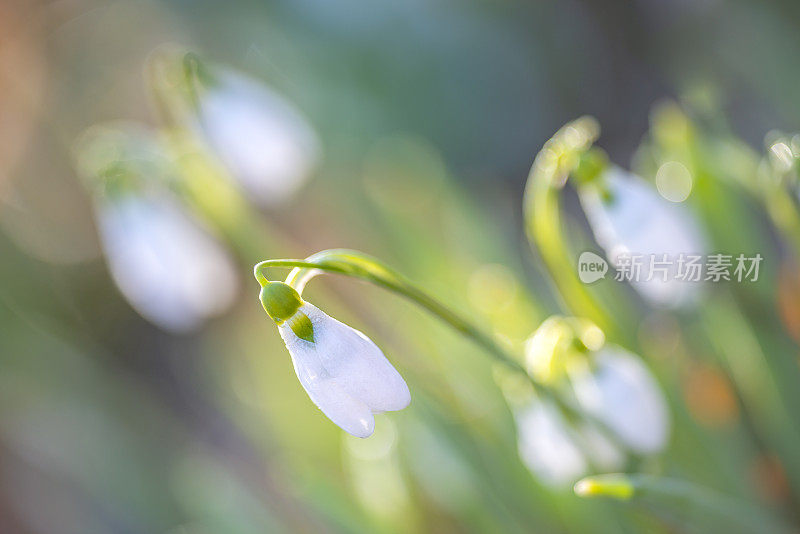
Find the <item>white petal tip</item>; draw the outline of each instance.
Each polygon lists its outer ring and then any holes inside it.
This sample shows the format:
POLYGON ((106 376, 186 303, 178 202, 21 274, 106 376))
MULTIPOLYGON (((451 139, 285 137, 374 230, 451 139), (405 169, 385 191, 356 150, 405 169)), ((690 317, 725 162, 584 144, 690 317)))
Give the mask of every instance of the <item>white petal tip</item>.
POLYGON ((343 426, 341 428, 353 436, 364 439, 370 437, 374 432, 375 421, 373 417, 371 417, 367 420, 360 420, 357 425, 348 425, 347 428, 343 426))

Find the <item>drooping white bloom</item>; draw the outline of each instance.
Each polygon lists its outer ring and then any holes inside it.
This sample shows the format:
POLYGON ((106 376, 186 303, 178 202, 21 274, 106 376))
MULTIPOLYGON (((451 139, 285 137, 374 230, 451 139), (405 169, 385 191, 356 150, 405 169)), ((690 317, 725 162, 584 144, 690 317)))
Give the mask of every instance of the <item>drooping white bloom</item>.
POLYGON ((314 306, 302 300, 293 289, 285 284, 270 282, 272 293, 267 293, 262 289, 261 301, 267 311, 276 321, 281 336, 291 356, 297 377, 311 399, 327 417, 350 434, 364 439, 374 432, 374 414, 404 409, 410 402, 410 392, 404 380, 376 345, 362 333, 332 318, 314 306))
POLYGON ((98 201, 97 210, 99 233, 113 279, 125 297, 140 314, 149 320, 171 331, 188 331, 209 317, 221 313, 231 304, 235 296, 237 281, 233 264, 225 252, 204 229, 168 197, 151 194, 130 193, 117 198, 98 201))
POLYGON ((667 403, 656 381, 639 358, 618 346, 606 344, 602 331, 589 321, 584 319, 554 316, 543 322, 526 343, 526 368, 538 380, 566 396, 585 417, 577 421, 567 420, 551 401, 528 390, 528 386, 509 380, 502 382, 504 392, 515 408, 520 456, 532 472, 547 483, 561 486, 573 483, 590 470, 611 471, 622 468, 627 451, 645 455, 659 452, 666 446, 670 428, 667 403))
POLYGON ((661 451, 665 446, 669 437, 670 425, 667 403, 659 386, 652 375, 640 360, 620 347, 608 345, 593 355, 594 369, 573 373, 571 377, 574 393, 582 408, 608 426, 631 451, 643 454, 651 454, 661 451))
POLYGON ((518 432, 518 448, 520 457, 531 472, 547 484, 555 486, 568 486, 587 474, 590 467, 606 470, 612 470, 620 468, 624 458, 616 448, 597 430, 587 425, 578 428, 570 427, 555 407, 546 401, 533 398, 514 413, 518 432))
POLYGON ((305 181, 319 158, 319 142, 316 134, 305 118, 285 99, 256 81, 226 69, 215 73, 215 79, 204 86, 197 103, 199 128, 201 134, 242 187, 262 205, 274 206, 288 199, 305 181))
POLYGON ((641 270, 639 275, 632 280, 633 287, 645 298, 654 303, 667 306, 678 306, 691 301, 696 294, 699 284, 695 281, 677 280, 679 256, 702 255, 706 250, 705 240, 699 227, 692 215, 685 207, 662 198, 653 187, 642 179, 613 165, 600 178, 601 188, 590 184, 579 188, 580 199, 598 244, 605 250, 609 260, 619 267, 626 257, 640 255, 641 270), (663 259, 665 254, 667 262, 651 270, 651 256, 657 263, 663 259), (666 268, 666 277, 662 272, 661 267, 666 268))
POLYGON ((528 468, 544 481, 553 485, 566 485, 586 474, 587 464, 584 456, 569 434, 569 430, 563 419, 553 406, 537 401, 517 411, 515 416, 518 432, 518 446, 520 457, 528 468))

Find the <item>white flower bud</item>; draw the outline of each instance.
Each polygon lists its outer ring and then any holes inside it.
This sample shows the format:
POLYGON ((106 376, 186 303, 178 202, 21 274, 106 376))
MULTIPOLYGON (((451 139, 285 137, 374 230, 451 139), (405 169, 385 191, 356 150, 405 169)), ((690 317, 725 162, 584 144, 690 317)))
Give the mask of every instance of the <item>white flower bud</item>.
POLYGON ((205 86, 199 97, 197 109, 200 132, 240 185, 262 205, 273 206, 284 202, 302 185, 316 164, 319 154, 319 141, 313 129, 303 117, 288 101, 256 81, 228 70, 214 71, 214 79, 205 86))
POLYGON ((520 457, 532 473, 551 485, 568 485, 587 473, 587 464, 584 456, 569 434, 569 429, 557 410, 550 405, 536 400, 517 412, 516 419, 518 431, 518 446, 520 457))
POLYGON ((141 315, 168 330, 185 331, 194 328, 205 319, 222 312, 231 304, 235 296, 237 281, 234 267, 224 250, 178 205, 165 196, 151 194, 144 196, 137 193, 128 193, 121 196, 98 201, 97 214, 99 233, 113 279, 124 296, 141 315))
POLYGON ((661 451, 667 443, 670 427, 667 403, 656 380, 638 358, 618 346, 607 346, 593 355, 595 369, 576 372, 571 377, 575 396, 584 410, 606 424, 626 446, 635 452, 643 454, 652 454, 661 451))
MULTIPOLYGON (((347 432, 357 437, 366 438, 374 432, 374 419, 373 414, 404 409, 410 402, 410 392, 404 380, 375 344, 362 333, 332 318, 314 306, 304 301, 292 316, 278 323, 279 331, 291 356, 296 374, 311 399, 327 417, 347 432), (300 315, 309 319, 313 333, 309 334, 304 321, 296 320, 300 315)), ((269 303, 265 303, 265 309, 270 309, 269 303)))
POLYGON ((564 487, 570 485, 588 473, 590 467, 605 470, 613 470, 621 467, 624 459, 616 447, 597 430, 585 423, 579 428, 570 427, 555 407, 546 401, 533 398, 516 412, 515 417, 518 430, 518 446, 520 457, 533 474, 549 485, 564 487))

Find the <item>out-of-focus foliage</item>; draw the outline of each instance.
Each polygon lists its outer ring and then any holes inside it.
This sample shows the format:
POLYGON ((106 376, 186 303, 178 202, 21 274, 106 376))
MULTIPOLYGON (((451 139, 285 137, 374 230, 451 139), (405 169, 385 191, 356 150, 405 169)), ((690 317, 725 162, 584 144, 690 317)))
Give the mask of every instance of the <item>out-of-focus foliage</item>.
MULTIPOLYGON (((0 4, 0 532, 14 533, 484 532, 700 532, 724 528, 716 516, 660 487, 628 504, 577 498, 570 485, 581 476, 613 470, 676 478, 727 496, 748 517, 800 525, 800 387, 800 223, 798 174, 800 7, 789 1, 675 1, 443 2, 337 1, 217 2, 75 0, 66 2, 7 0, 0 4), (708 251, 764 256, 758 283, 705 284, 684 303, 673 290, 599 281, 573 300, 550 281, 548 249, 526 243, 522 193, 535 155, 562 124, 586 113, 597 118, 607 159, 637 175, 614 198, 644 186, 628 214, 658 215, 647 197, 688 212, 680 227, 708 251), (574 393, 578 405, 625 439, 610 444, 598 427, 582 427, 533 395, 530 384, 492 362, 478 347, 412 305, 369 285, 331 276, 313 281, 303 297, 373 338, 405 379, 413 395, 410 408, 376 417, 375 434, 366 440, 351 437, 327 420, 305 395, 274 326, 259 305, 251 265, 264 258, 299 258, 332 247, 358 248, 384 260, 439 300, 481 326, 549 388, 574 393), (604 343, 559 329, 584 297, 607 319, 604 343), (651 409, 644 420, 631 404, 597 394, 594 376, 651 409)), ((656 252, 673 252, 638 226, 621 229, 592 210, 615 196, 592 188, 585 166, 577 168, 557 197, 562 231, 557 245, 576 258, 582 250, 611 252, 617 238, 641 239, 656 252)), ((664 215, 654 235, 667 240, 678 232, 664 215)))

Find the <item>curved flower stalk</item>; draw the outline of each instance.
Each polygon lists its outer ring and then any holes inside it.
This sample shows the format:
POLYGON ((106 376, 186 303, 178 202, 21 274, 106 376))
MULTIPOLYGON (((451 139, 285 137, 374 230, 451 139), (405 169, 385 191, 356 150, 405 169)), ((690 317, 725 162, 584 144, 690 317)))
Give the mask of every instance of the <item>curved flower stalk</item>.
POLYGON ((232 261, 217 241, 166 192, 148 182, 149 176, 163 171, 161 157, 157 147, 144 132, 130 127, 94 127, 83 136, 76 149, 79 169, 93 193, 99 235, 113 279, 123 295, 143 317, 168 330, 180 332, 192 329, 208 318, 220 314, 231 305, 236 293, 237 279, 232 261))
POLYGON ((767 143, 767 155, 762 162, 757 175, 759 179, 756 183, 751 185, 750 190, 757 196, 761 198, 773 223, 784 235, 792 245, 796 258, 800 261, 800 211, 798 207, 799 198, 792 198, 791 190, 795 197, 800 197, 800 189, 798 185, 798 174, 800 170, 800 138, 796 135, 791 139, 778 134, 767 143))
POLYGON ((543 147, 536 157, 530 171, 525 190, 523 208, 528 239, 538 250, 561 296, 570 310, 578 315, 592 319, 605 331, 613 331, 616 323, 609 312, 579 280, 575 273, 575 263, 565 245, 566 241, 563 234, 559 202, 559 193, 572 172, 592 178, 604 167, 604 156, 596 151, 590 151, 592 145, 599 135, 599 126, 596 120, 590 117, 582 117, 562 127, 543 147))
POLYGON ((569 484, 591 471, 606 471, 622 468, 627 453, 649 455, 658 453, 666 446, 669 430, 667 404, 656 382, 638 358, 615 345, 606 345, 602 332, 589 321, 555 316, 545 321, 526 343, 526 364, 530 373, 551 388, 566 392, 576 399, 579 407, 593 417, 593 421, 566 421, 543 400, 508 381, 504 382, 504 393, 515 408, 520 456, 532 472, 547 482, 556 485, 569 484), (602 423, 610 436, 599 431, 596 421, 602 423))
MULTIPOLYGON (((571 421, 591 420, 591 416, 582 415, 572 403, 528 373, 526 369, 487 334, 460 316, 428 295, 398 273, 376 259, 356 251, 341 249, 320 251, 304 260, 286 259, 265 260, 254 267, 254 276, 262 287, 262 303, 270 316, 284 322, 290 319, 282 331, 294 345, 295 338, 309 342, 314 334, 313 316, 319 317, 314 310, 307 313, 301 309, 304 304, 301 294, 306 284, 315 276, 323 272, 337 273, 368 281, 406 298, 425 309, 484 349, 507 368, 526 377, 528 383, 541 398, 546 399, 554 405, 571 421), (263 272, 270 267, 293 268, 284 283, 271 282, 263 272), (274 288, 280 298, 270 296, 271 289, 264 295, 264 288, 274 288), (282 309, 270 311, 271 306, 277 306, 282 309), (286 326, 292 333, 288 333, 286 326)), ((387 370, 388 381, 395 389, 396 399, 401 399, 399 385, 387 370)), ((331 348, 318 344, 313 350, 318 355, 327 354, 331 348)), ((606 435, 608 431, 602 422, 593 421, 606 435)), ((379 360, 374 350, 370 349, 372 360, 379 360)), ((287 343, 290 353, 294 348, 287 343)), ((364 414, 363 410, 352 413, 364 414)), ((394 406, 402 404, 398 402, 394 406)))
POLYGON ((284 98, 261 83, 233 70, 201 62, 197 55, 178 50, 161 49, 152 56, 149 67, 153 89, 162 112, 169 120, 193 131, 218 157, 238 184, 259 204, 266 207, 273 207, 287 201, 305 182, 313 170, 319 158, 320 142, 313 128, 297 109, 284 98))
POLYGON ((640 256, 641 269, 632 286, 647 300, 658 305, 677 306, 690 302, 697 296, 697 283, 676 281, 679 255, 688 256, 705 252, 705 240, 699 227, 686 209, 663 198, 643 180, 607 162, 603 152, 592 146, 600 131, 595 120, 584 117, 566 125, 549 140, 537 156, 528 179, 524 204, 526 221, 529 238, 537 247, 566 304, 576 314, 590 318, 611 333, 617 323, 610 312, 578 279, 575 273, 575 263, 566 247, 561 228, 558 195, 570 176, 574 176, 580 199, 595 237, 612 262, 617 265, 633 256, 640 256), (671 265, 665 274, 650 265, 651 256, 655 260, 667 260, 671 265))
POLYGON ((698 281, 683 281, 678 279, 679 258, 704 254, 707 248, 699 226, 691 214, 685 207, 662 198, 652 186, 642 179, 612 164, 592 180, 578 185, 581 203, 598 244, 602 247, 613 264, 618 265, 635 257, 641 257, 641 272, 633 281, 633 287, 647 300, 655 304, 676 307, 692 302, 698 295, 698 281), (667 260, 668 264, 663 275, 651 261, 651 257, 654 261, 667 260))

